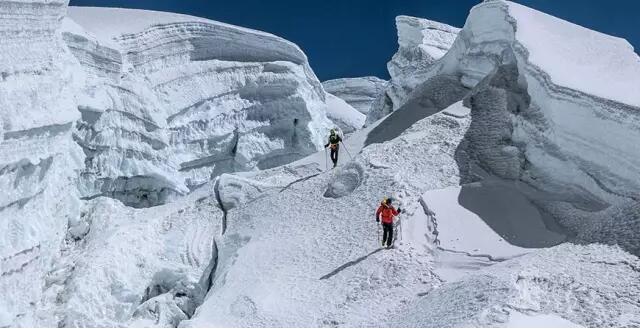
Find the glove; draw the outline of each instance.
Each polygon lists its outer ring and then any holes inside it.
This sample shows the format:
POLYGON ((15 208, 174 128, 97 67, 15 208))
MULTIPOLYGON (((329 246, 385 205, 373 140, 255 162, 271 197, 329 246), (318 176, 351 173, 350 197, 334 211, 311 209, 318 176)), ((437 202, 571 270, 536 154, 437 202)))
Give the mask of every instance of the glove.
POLYGON ((380 219, 378 218, 376 218, 376 222, 379 223, 380 221, 380 219))
POLYGON ((329 147, 330 144, 326 144, 324 147, 326 148, 329 147))
POLYGON ((398 213, 401 213, 402 212, 401 208, 399 208, 397 209, 398 213))

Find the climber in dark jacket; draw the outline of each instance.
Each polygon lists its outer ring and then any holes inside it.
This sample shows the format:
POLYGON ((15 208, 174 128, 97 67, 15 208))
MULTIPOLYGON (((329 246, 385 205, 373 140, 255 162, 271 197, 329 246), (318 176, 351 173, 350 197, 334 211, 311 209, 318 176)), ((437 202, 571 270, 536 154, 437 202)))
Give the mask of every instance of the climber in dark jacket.
POLYGON ((335 129, 331 129, 329 138, 329 142, 325 145, 325 148, 329 147, 330 149, 330 156, 335 168, 337 165, 338 161, 339 149, 339 145, 341 141, 342 143, 342 138, 337 134, 335 129))

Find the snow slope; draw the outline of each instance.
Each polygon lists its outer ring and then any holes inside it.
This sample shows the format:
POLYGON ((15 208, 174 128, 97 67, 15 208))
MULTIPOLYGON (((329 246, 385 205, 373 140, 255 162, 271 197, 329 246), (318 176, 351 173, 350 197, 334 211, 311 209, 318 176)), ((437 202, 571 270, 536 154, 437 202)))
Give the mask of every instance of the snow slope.
POLYGON ((400 15, 396 19, 399 48, 387 65, 391 78, 383 93, 379 93, 377 98, 373 103, 368 114, 367 123, 373 123, 387 114, 397 109, 405 103, 409 94, 417 85, 426 80, 424 75, 435 61, 442 57, 450 49, 460 29, 445 24, 421 18, 400 15))
POLYGON ((160 204, 205 183, 220 173, 273 167, 315 152, 322 143, 321 136, 332 125, 326 117, 325 93, 310 67, 304 54, 295 44, 270 34, 189 16, 157 12, 108 8, 71 7, 63 35, 69 47, 91 77, 78 107, 83 115, 76 139, 89 155, 82 183, 82 192, 85 197, 107 196, 116 198, 130 205, 141 206, 160 204))
POLYGON ((323 84, 325 91, 342 99, 352 106, 360 112, 366 115, 369 111, 373 103, 383 92, 387 84, 387 81, 374 77, 359 77, 357 78, 344 78, 324 81, 323 84))
MULTIPOLYGON (((494 237, 498 234, 487 226, 477 229, 484 219, 468 211, 460 219, 476 223, 458 230, 448 228, 449 213, 438 210, 433 221, 424 202, 425 197, 444 187, 461 184, 455 154, 469 127, 471 117, 458 102, 446 110, 418 122, 400 136, 381 144, 364 145, 355 159, 330 172, 317 172, 322 165, 310 159, 247 177, 225 175, 226 183, 220 186, 221 197, 227 200, 228 228, 219 242, 219 262, 211 291, 193 318, 181 324, 188 326, 417 326, 506 326, 521 318, 524 313, 540 322, 540 317, 559 325, 631 325, 640 320, 637 316, 640 305, 632 298, 640 293, 636 283, 627 290, 626 285, 638 278, 637 258, 617 248, 566 245, 545 250, 521 248, 494 237), (405 211, 401 218, 401 239, 394 250, 379 250, 373 213, 381 195, 393 195, 405 211), (485 264, 472 268, 467 258, 464 270, 453 270, 441 261, 444 256, 456 254, 444 249, 448 243, 435 244, 438 239, 446 240, 448 234, 471 240, 460 251, 487 258, 485 264), (606 306, 606 300, 617 294, 623 294, 616 307, 620 313, 606 306), (613 282, 608 278, 610 269, 626 280, 613 282), (570 285, 574 276, 579 278, 574 287, 570 285), (595 295, 583 294, 582 290, 595 291, 595 295), (477 251, 474 245, 491 248, 477 251)), ((428 202, 433 207, 457 204, 458 193, 428 202)), ((536 210, 531 213, 515 220, 529 221, 536 210)), ((353 135, 356 139, 367 132, 368 128, 353 135)), ((375 124, 385 126, 387 118, 375 124)))
POLYGON ((442 327, 446 326, 465 327, 504 327, 515 326, 524 313, 534 318, 526 321, 527 328, 540 324, 538 317, 544 316, 558 326, 613 327, 637 326, 639 321, 638 284, 638 258, 615 247, 596 245, 583 246, 570 244, 560 246, 543 250, 487 267, 458 281, 446 283, 424 295, 421 300, 410 305, 410 310, 397 316, 389 325, 395 327, 442 327))
MULTIPOLYGON (((404 206, 409 214, 415 211, 420 194, 424 191, 459 183, 454 157, 456 141, 463 137, 469 118, 456 118, 443 113, 421 121, 400 137, 387 143, 370 145, 354 158, 334 171, 308 174, 282 188, 270 189, 245 199, 245 203, 228 210, 228 229, 219 244, 219 261, 212 289, 205 302, 189 322, 188 326, 329 326, 378 326, 391 314, 395 314, 419 292, 429 288, 435 279, 429 268, 429 257, 407 251, 383 251, 378 248, 373 212, 383 194, 393 194, 407 202, 404 206), (451 140, 449 145, 439 144, 443 140, 451 140), (425 157, 412 157, 411 154, 425 154, 425 157), (373 302, 383 299, 386 303, 373 302)), ((282 174, 272 171, 265 176, 269 179, 299 169, 293 163, 289 169, 281 168, 282 174)))

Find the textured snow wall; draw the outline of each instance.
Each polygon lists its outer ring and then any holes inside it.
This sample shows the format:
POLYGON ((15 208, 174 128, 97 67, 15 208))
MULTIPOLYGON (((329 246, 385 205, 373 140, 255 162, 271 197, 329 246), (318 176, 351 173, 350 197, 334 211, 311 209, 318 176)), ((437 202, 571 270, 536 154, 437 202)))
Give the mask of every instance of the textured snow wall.
POLYGON ((440 59, 449 49, 455 40, 459 29, 445 24, 425 19, 407 16, 397 16, 396 21, 399 49, 387 65, 391 78, 384 92, 379 95, 372 105, 367 118, 367 124, 372 123, 398 108, 404 104, 409 94, 421 83, 427 80, 425 75, 436 60, 440 59))
POLYGON ((352 106, 360 112, 366 115, 369 111, 373 103, 384 91, 387 84, 387 81, 374 77, 359 77, 357 78, 343 78, 325 81, 322 83, 325 91, 342 99, 352 106))
POLYGON ((72 141, 73 124, 79 117, 75 97, 82 82, 82 71, 59 37, 58 32, 60 21, 65 14, 67 1, 0 1, 0 191, 0 290, 0 326, 34 326, 33 319, 37 316, 44 318, 49 316, 44 309, 37 315, 44 297, 42 292, 49 283, 46 279, 51 264, 57 256, 61 242, 65 237, 68 221, 78 216, 80 203, 75 188, 75 179, 83 161, 82 150, 72 141))
POLYGON ((361 113, 346 102, 340 98, 331 94, 326 94, 327 116, 344 134, 348 134, 360 129, 363 127, 366 119, 365 115, 361 113))
POLYGON ((64 39, 90 76, 80 107, 82 120, 76 137, 87 153, 86 171, 83 176, 83 194, 88 198, 103 195, 117 198, 130 205, 141 206, 156 205, 205 183, 219 173, 268 168, 289 162, 316 151, 322 143, 330 122, 326 117, 325 93, 310 67, 304 54, 295 44, 269 34, 194 17, 166 13, 104 8, 71 8, 70 21, 65 24, 64 39))
POLYGON ((619 244, 629 251, 640 253, 637 237, 640 233, 638 190, 640 183, 640 149, 636 146, 640 139, 640 60, 626 41, 599 33, 510 2, 488 1, 475 7, 449 53, 433 65, 427 76, 455 76, 464 87, 475 88, 465 102, 472 108, 472 124, 457 155, 464 181, 476 180, 481 170, 506 178, 524 181, 544 192, 536 201, 577 235, 580 240, 619 244))

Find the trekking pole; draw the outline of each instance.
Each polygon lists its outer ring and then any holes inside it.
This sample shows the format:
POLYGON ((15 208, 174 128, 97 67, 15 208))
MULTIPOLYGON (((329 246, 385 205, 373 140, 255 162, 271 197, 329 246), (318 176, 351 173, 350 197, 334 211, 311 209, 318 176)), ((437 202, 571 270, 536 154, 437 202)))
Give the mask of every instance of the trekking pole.
POLYGON ((325 170, 328 170, 328 157, 327 150, 325 147, 325 170))
POLYGON ((381 227, 380 223, 377 223, 377 231, 378 237, 377 244, 380 244, 380 225, 381 227))
POLYGON ((340 143, 344 146, 345 150, 349 156, 351 160, 352 159, 353 159, 347 148, 345 143, 343 142, 340 143))

